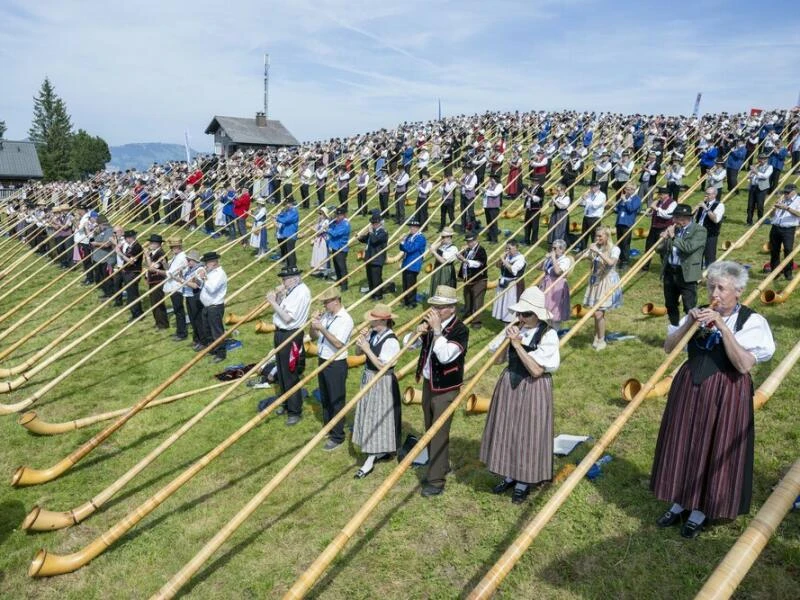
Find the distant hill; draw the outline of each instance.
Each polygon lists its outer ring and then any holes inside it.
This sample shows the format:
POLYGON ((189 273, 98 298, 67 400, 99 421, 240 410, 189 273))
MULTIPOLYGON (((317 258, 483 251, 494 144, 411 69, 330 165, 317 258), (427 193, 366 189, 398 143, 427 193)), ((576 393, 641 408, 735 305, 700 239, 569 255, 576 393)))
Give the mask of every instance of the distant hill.
MULTIPOLYGON (((106 164, 106 170, 119 170, 124 171, 128 169, 146 170, 155 162, 162 163, 173 160, 185 160, 186 155, 184 146, 180 144, 158 143, 132 143, 119 146, 110 146, 111 161, 106 164)), ((198 152, 190 148, 192 159, 198 152)))

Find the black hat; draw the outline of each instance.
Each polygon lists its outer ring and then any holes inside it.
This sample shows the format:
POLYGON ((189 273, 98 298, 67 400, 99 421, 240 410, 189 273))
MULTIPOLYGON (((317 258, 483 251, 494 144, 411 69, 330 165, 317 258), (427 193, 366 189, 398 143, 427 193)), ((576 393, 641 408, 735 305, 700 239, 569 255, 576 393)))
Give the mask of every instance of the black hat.
POLYGON ((657 192, 662 194, 666 194, 670 193, 670 191, 669 187, 665 186, 658 186, 657 191, 657 192))
POLYGON ((788 193, 792 192, 796 190, 796 185, 791 183, 785 185, 783 189, 783 193, 788 193))
POLYGON ((420 170, 420 176, 421 178, 428 177, 429 173, 427 168, 424 168, 420 170))
POLYGON ((418 227, 421 225, 420 221, 416 218, 412 218, 408 223, 408 225, 409 227, 414 226, 418 227))
POLYGON ((337 215, 342 215, 347 214, 347 208, 344 206, 340 206, 336 208, 335 213, 337 215))
POLYGON ((135 237, 137 233, 135 230, 125 230, 123 235, 125 236, 123 237, 135 237))
POLYGON ((303 271, 294 265, 290 267, 284 267, 278 274, 279 278, 284 278, 288 277, 299 276, 303 271))
POLYGON ((692 207, 687 204, 677 204, 672 216, 675 217, 692 217, 692 207))
POLYGON ((149 242, 162 243, 163 243, 163 239, 161 235, 157 234, 151 234, 148 240, 149 242))
POLYGON ((201 262, 206 263, 210 261, 214 261, 219 260, 220 256, 217 252, 213 251, 209 252, 207 252, 203 254, 201 258, 201 262))
POLYGON ((771 155, 767 154, 769 153, 763 152, 758 155, 758 160, 770 158, 768 157, 771 155))
POLYGON ((473 240, 477 238, 477 234, 473 231, 468 231, 465 235, 465 239, 468 241, 473 240))
POLYGON ((382 221, 381 212, 377 209, 371 210, 370 223, 378 223, 382 221))

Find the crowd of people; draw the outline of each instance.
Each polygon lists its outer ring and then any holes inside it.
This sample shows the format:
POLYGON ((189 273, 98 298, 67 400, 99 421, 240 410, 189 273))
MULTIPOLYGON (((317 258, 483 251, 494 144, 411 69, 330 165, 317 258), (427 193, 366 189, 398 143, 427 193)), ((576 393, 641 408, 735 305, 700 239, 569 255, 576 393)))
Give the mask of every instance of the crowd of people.
MULTIPOLYGON (((496 384, 479 456, 500 479, 493 491, 498 494, 513 488, 512 501, 523 502, 533 486, 552 479, 553 374, 559 368, 559 327, 570 315, 570 291, 566 279, 577 258, 587 257, 590 275, 582 304, 595 308, 593 349, 606 348, 606 314, 623 304, 619 273, 631 264, 630 231, 644 210, 651 221, 645 248, 660 244, 662 281, 670 329, 665 348, 669 350, 694 321, 702 323, 670 394, 656 450, 652 487, 657 497, 674 504, 658 521, 662 527, 683 521, 683 535, 694 538, 708 519, 733 517, 748 509, 752 464, 752 366, 770 358, 775 349, 767 321, 738 302, 747 273, 735 263, 715 261, 724 210, 723 192, 738 193, 740 174, 747 173, 747 223, 763 216, 766 194, 779 191, 770 231, 772 269, 792 250, 800 215, 800 197, 781 175, 800 163, 800 120, 779 110, 758 115, 708 115, 702 118, 580 113, 493 113, 421 123, 287 149, 239 151, 229 157, 202 157, 194 164, 155 165, 146 172, 100 173, 86 182, 31 184, 4 205, 3 229, 65 268, 82 268, 85 284, 98 286, 102 301, 127 302, 131 321, 144 317, 140 284, 145 283, 156 328, 170 329, 167 301, 173 310, 175 341, 186 340, 196 352, 211 346, 213 361, 226 360, 223 320, 229 282, 218 252, 184 251, 184 237, 203 234, 201 245, 223 237, 252 249, 254 257, 280 260, 280 285, 264 299, 273 308, 275 358, 260 374, 260 381, 273 382, 283 394, 297 385, 306 369, 305 332, 317 344, 319 397, 325 424, 337 416, 346 402, 347 350, 351 342, 366 360, 360 384, 372 386, 356 409, 352 440, 366 456, 354 477, 366 478, 378 462, 396 455, 401 447, 400 388, 391 367, 403 349, 394 328, 399 316, 384 301, 384 295, 398 293, 406 310, 425 303, 416 376, 421 385, 425 428, 429 428, 454 400, 463 383, 470 329, 481 329, 486 290, 496 289, 490 315, 504 327, 489 349, 508 341, 507 366, 496 384), (362 316, 370 325, 359 332, 343 301, 351 279, 347 258, 354 244, 363 244, 367 284, 358 289, 378 302, 362 316), (523 239, 501 235, 503 199, 522 200, 523 239), (699 167, 704 199, 695 207, 681 201, 688 172, 699 167), (538 243, 540 219, 548 218, 547 251, 539 263, 529 260, 521 249, 538 243), (309 276, 336 280, 319 298, 320 310, 313 311, 309 276), (706 266, 712 307, 697 307, 697 285, 706 266), (136 229, 123 229, 122 221, 148 229, 169 228, 166 240, 155 231, 140 242, 136 229), (402 276, 399 293, 383 273, 388 264, 397 264, 402 276), (722 431, 703 428, 710 411, 731 425, 722 431), (417 282, 430 257, 434 274, 425 292, 417 282), (569 211, 578 204, 583 211, 580 227, 570 228, 569 211), (394 227, 401 228, 397 258, 389 255, 394 227), (309 249, 308 265, 299 264, 298 247, 309 249), (615 232, 602 221, 613 208, 615 232), (350 218, 367 220, 355 230, 350 218), (536 272, 542 282, 527 285, 536 272), (428 209, 438 199, 440 212, 428 209), (567 251, 575 241, 576 258, 567 251), (495 249, 501 258, 489 263, 495 249)), ((442 494, 449 468, 449 421, 430 441, 423 496, 442 494)), ((296 389, 277 410, 291 427, 302 419, 303 396, 296 389)), ((333 452, 346 441, 342 420, 330 432, 324 450, 333 452)))

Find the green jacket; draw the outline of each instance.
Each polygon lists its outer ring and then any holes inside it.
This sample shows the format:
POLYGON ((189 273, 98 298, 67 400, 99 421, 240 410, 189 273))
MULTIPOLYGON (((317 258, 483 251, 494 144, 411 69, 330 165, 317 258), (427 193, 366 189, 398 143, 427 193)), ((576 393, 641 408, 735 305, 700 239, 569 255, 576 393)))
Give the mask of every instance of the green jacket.
POLYGON ((662 276, 672 254, 673 246, 677 250, 684 280, 688 282, 698 282, 702 276, 702 260, 708 231, 702 225, 692 222, 687 226, 684 236, 671 239, 667 238, 661 246, 662 262, 662 276))

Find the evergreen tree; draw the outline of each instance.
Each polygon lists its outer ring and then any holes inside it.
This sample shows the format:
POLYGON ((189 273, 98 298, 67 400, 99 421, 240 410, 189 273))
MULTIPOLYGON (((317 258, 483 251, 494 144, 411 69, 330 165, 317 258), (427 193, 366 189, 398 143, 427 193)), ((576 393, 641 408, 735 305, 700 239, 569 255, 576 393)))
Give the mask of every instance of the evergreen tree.
POLYGON ((29 132, 29 136, 36 146, 45 181, 50 181, 70 178, 72 174, 71 156, 72 124, 64 102, 55 92, 54 88, 49 79, 45 78, 38 95, 34 100, 34 110, 33 121, 29 132))
POLYGON ((3 139, 6 131, 7 129, 5 121, 0 121, 0 139, 3 139))
POLYGON ((106 163, 110 161, 111 157, 108 145, 103 139, 97 136, 90 136, 84 129, 79 129, 77 133, 72 137, 71 146, 71 168, 73 177, 80 179, 96 172, 104 169, 106 163))

